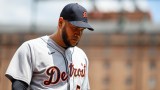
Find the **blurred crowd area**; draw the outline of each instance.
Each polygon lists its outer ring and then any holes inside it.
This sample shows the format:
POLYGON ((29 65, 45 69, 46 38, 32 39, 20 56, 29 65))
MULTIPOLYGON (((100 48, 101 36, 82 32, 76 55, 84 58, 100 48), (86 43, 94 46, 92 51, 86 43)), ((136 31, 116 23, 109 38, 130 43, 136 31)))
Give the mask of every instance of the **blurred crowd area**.
MULTIPOLYGON (((49 0, 46 1, 42 0, 32 0, 32 2, 29 9, 31 10, 30 15, 31 20, 27 23, 23 21, 19 20, 18 22, 14 21, 13 24, 9 23, 9 24, 1 22, 0 27, 0 85, 0 89, 5 90, 11 90, 11 84, 9 80, 4 76, 6 69, 13 55, 17 49, 24 41, 35 38, 45 35, 49 35, 55 32, 57 26, 58 15, 63 7, 68 3, 72 2, 76 2, 80 4, 85 7, 88 11, 89 21, 96 31, 92 32, 86 30, 78 46, 83 49, 86 53, 89 59, 89 74, 90 84, 91 90, 160 90, 160 53, 160 23, 154 22, 153 18, 154 18, 153 14, 149 5, 150 0, 89 0, 85 1, 77 0, 78 1, 71 0, 67 1, 63 0, 60 1, 56 0, 55 1, 49 0), (46 11, 45 14, 50 16, 40 15, 44 14, 43 10, 46 11), (52 16, 57 17, 57 19, 51 18, 52 16), (24 22, 23 24, 20 22, 24 22)), ((158 0, 153 0, 154 3, 158 3, 158 0)))

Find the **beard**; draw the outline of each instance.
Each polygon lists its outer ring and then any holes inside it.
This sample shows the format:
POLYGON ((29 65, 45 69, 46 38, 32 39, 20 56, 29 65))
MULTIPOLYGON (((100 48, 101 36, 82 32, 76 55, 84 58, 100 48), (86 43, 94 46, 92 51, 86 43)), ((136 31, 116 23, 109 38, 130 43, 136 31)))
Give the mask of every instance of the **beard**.
POLYGON ((78 45, 79 42, 78 42, 74 45, 73 46, 69 40, 68 41, 68 36, 66 30, 66 26, 64 26, 64 28, 62 30, 62 37, 64 44, 65 42, 66 48, 70 47, 74 47, 74 46, 78 45))

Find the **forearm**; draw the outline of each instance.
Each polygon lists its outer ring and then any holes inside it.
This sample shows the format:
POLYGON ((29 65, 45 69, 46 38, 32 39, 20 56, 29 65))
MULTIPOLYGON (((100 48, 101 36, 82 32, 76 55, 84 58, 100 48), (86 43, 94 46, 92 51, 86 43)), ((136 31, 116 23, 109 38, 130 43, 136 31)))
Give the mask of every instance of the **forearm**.
POLYGON ((22 81, 18 80, 14 80, 13 82, 12 80, 12 90, 27 90, 28 86, 28 84, 22 81))

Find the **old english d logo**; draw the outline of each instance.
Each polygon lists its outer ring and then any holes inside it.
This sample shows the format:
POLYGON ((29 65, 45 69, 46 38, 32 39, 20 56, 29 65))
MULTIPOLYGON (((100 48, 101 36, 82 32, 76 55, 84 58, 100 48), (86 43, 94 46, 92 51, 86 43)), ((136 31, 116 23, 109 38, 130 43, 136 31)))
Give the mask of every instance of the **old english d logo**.
POLYGON ((87 12, 83 12, 83 17, 86 18, 87 18, 87 12))

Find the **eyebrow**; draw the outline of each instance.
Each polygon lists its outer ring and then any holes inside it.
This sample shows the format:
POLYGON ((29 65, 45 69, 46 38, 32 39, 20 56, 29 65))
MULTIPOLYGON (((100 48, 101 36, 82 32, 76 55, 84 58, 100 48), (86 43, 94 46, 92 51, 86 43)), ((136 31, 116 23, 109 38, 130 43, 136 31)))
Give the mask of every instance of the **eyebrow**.
POLYGON ((73 26, 74 28, 83 29, 87 29, 82 27, 73 26))

